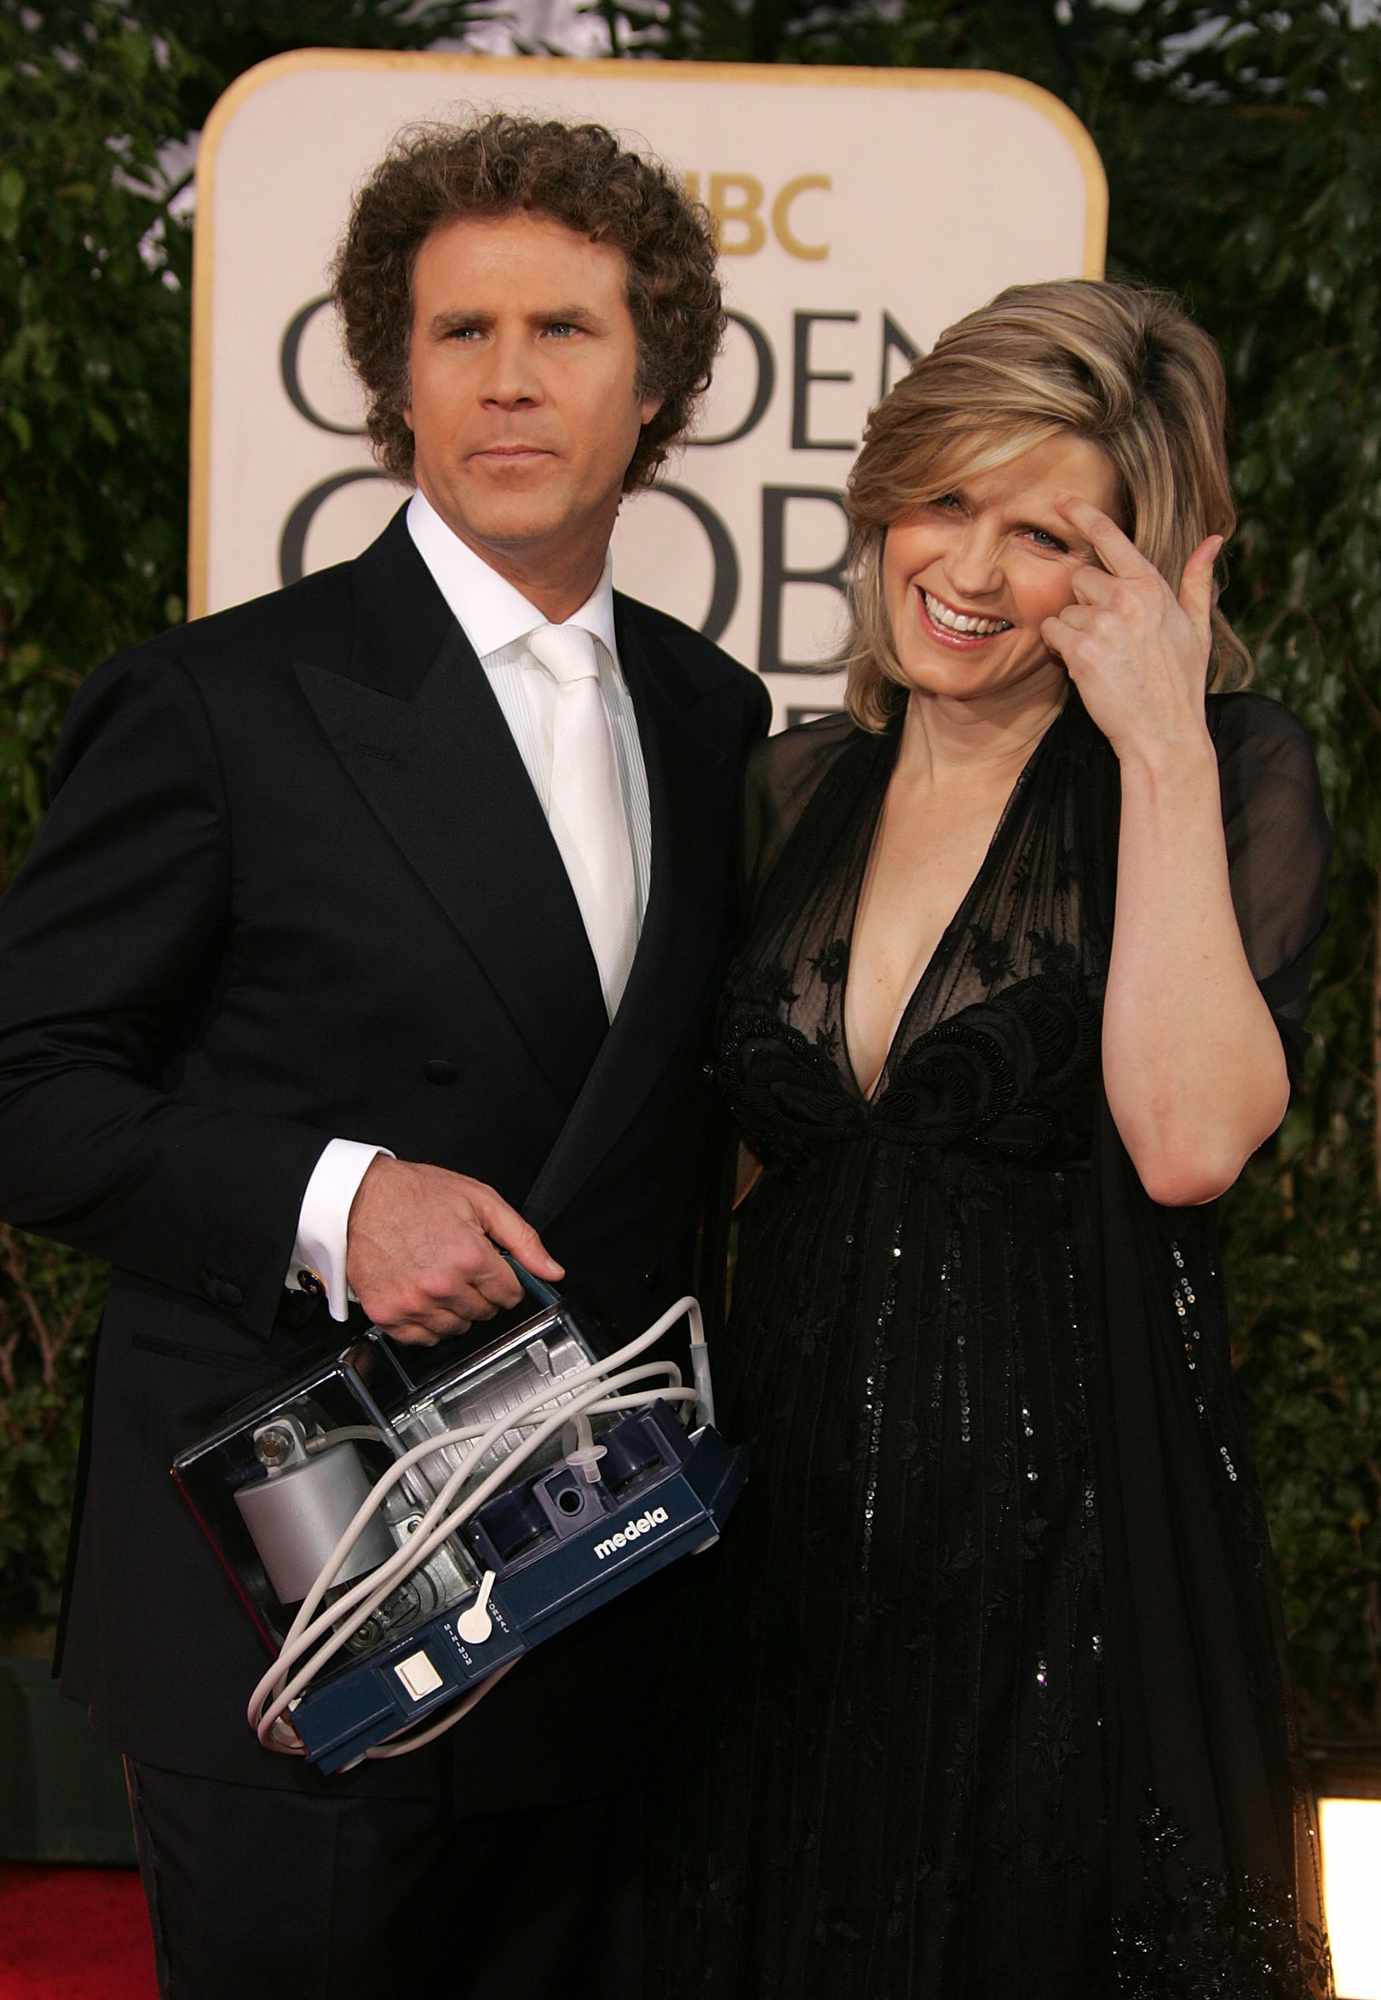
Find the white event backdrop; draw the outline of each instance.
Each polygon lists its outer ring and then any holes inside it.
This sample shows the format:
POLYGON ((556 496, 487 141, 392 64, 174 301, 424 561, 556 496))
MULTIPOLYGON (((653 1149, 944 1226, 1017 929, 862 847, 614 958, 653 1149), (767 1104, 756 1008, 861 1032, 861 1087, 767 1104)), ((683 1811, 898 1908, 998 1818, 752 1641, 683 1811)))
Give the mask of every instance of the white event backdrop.
POLYGON ((868 409, 944 326, 1010 283, 1102 272, 1106 186, 1092 140, 1062 103, 1025 81, 990 73, 763 67, 306 50, 272 60, 240 77, 214 108, 199 151, 192 482, 192 612, 220 609, 361 550, 399 502, 401 490, 377 474, 361 431, 362 399, 343 362, 325 274, 354 190, 400 126, 489 105, 600 121, 668 163, 716 215, 731 324, 697 440, 671 466, 663 487, 625 504, 614 541, 617 585, 685 619, 770 678, 779 720, 838 703, 838 680, 798 671, 827 655, 839 636, 845 525, 840 496, 868 409))

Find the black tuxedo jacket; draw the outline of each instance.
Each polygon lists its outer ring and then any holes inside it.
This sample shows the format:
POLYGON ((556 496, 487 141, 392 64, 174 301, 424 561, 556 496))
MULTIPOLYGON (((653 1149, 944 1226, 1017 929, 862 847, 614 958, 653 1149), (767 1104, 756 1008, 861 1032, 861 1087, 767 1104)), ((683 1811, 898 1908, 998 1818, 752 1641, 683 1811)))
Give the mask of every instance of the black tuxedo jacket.
MULTIPOLYGON (((259 1784, 319 1785, 301 1764, 260 1750, 242 1712, 265 1658, 168 1478, 171 1458, 236 1402, 283 1379, 332 1332, 323 1303, 283 1290, 304 1188, 326 1139, 350 1136, 487 1180, 539 1227, 578 1296, 627 1335, 686 1288, 710 1097, 702 1071, 708 1022, 733 923, 742 765, 769 712, 763 685, 674 619, 616 598, 619 653, 638 717, 654 822, 650 903, 624 1000, 611 1027, 573 893, 520 758, 480 667, 411 542, 401 514, 363 556, 266 598, 168 634, 96 671, 76 697, 57 757, 55 798, 32 857, 0 909, 0 1214, 114 1263, 88 1411, 89 1455, 67 1626, 64 1679, 106 1737, 145 1762, 259 1784)), ((485 1809, 607 1789, 619 1754, 632 1755, 670 1620, 635 1594, 530 1658, 437 1748, 328 1783, 402 1794, 459 1784, 485 1809)))

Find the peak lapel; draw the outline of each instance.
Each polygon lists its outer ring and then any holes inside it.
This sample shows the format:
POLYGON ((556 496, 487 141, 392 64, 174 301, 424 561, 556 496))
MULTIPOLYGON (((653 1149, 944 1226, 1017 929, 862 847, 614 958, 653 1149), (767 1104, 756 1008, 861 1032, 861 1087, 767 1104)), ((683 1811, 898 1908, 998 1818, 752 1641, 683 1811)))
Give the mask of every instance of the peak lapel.
POLYGON ((304 662, 297 667, 299 683, 347 772, 460 935, 500 997, 532 1055, 564 1106, 574 1102, 609 1031, 598 976, 572 890, 518 750, 482 669, 413 546, 400 516, 357 564, 357 649, 346 674, 304 662))

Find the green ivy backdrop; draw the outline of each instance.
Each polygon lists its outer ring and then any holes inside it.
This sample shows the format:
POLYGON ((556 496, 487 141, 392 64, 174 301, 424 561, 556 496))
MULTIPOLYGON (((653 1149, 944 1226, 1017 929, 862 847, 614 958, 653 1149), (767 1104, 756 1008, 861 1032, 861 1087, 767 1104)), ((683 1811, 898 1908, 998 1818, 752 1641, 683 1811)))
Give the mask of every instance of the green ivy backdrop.
MULTIPOLYGON (((1368 5, 1227 0, 890 0, 664 0, 662 5, 594 5, 620 57, 991 68, 1025 76, 1060 95, 1091 129, 1111 181, 1110 270, 1176 289, 1224 346, 1235 408, 1234 463, 1242 514, 1227 608, 1258 653, 1260 685, 1289 703, 1314 731, 1337 835, 1331 927, 1323 954, 1309 1075, 1279 1139, 1228 1202, 1240 1379, 1251 1404, 1308 1732, 1321 1743, 1381 1743, 1381 1453, 1381 1231, 1381 402, 1375 390, 1381 294, 1381 28, 1368 5)), ((190 231, 172 158, 235 73, 286 46, 279 13, 240 3, 205 9, 188 0, 132 0, 96 8, 58 5, 0 15, 0 123, 25 135, 22 159, 0 169, 0 666, 7 716, 0 744, 0 879, 20 861, 41 812, 45 763, 71 688, 100 657, 182 615, 190 231)), ((99 1292, 99 1275, 64 1252, 0 1227, 0 1625, 42 1622, 54 1609, 86 1349, 99 1292)), ((465 0, 317 0, 292 11, 292 45, 424 47, 493 11, 465 0)), ((909 193, 898 214, 923 218, 898 253, 925 257, 924 204, 909 193)))

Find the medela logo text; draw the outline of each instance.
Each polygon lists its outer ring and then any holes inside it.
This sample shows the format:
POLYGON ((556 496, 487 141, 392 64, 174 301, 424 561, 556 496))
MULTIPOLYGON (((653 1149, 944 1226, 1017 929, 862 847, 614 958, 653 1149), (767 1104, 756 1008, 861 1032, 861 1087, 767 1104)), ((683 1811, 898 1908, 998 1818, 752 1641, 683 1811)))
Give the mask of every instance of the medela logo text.
POLYGON ((669 1517, 665 1508, 660 1506, 627 1522, 623 1530, 595 1545, 594 1553, 601 1562, 640 1537, 649 1533, 656 1527, 667 1524, 669 1517))

